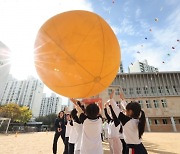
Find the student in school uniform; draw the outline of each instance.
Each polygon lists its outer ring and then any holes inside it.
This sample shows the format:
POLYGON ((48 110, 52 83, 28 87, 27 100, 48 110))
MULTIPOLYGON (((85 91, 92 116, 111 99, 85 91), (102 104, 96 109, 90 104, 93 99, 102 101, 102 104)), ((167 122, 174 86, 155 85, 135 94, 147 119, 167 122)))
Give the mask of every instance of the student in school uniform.
POLYGON ((109 115, 107 109, 108 111, 108 105, 106 102, 105 106, 104 111, 106 117, 108 121, 109 126, 108 129, 108 138, 110 149, 110 153, 113 154, 122 154, 122 144, 120 140, 120 135, 119 131, 120 129, 120 125, 117 127, 116 128, 113 120, 109 115))
POLYGON ((82 130, 83 126, 81 122, 79 120, 73 123, 73 124, 75 128, 75 130, 77 134, 77 139, 75 144, 74 153, 75 154, 80 154, 80 150, 82 135, 82 130))
MULTIPOLYGON (((82 128, 83 126, 79 119, 77 115, 77 111, 75 116, 74 114, 74 119, 75 119, 73 123, 73 128, 74 126, 77 136, 77 138, 74 149, 74 154, 80 154, 80 150, 82 135, 82 128)), ((77 106, 79 106, 83 111, 84 113, 85 109, 85 108, 83 104, 81 104, 83 103, 79 101, 72 98, 70 100, 77 106)))
POLYGON ((64 112, 65 111, 60 111, 62 112, 59 112, 58 116, 55 121, 55 133, 53 143, 53 154, 56 154, 57 152, 57 142, 60 136, 61 136, 61 137, 63 141, 64 144, 65 142, 65 127, 66 129, 65 125, 64 112))
POLYGON ((69 139, 69 135, 71 130, 71 126, 70 123, 72 123, 71 115, 70 114, 66 114, 66 126, 65 139, 65 146, 64 153, 62 154, 68 154, 68 147, 69 141, 68 143, 69 139))
POLYGON ((124 139, 126 143, 126 154, 147 154, 147 152, 143 145, 141 141, 141 138, 144 132, 145 126, 145 115, 144 111, 141 110, 141 107, 139 103, 135 102, 131 102, 126 105, 126 116, 123 112, 119 112, 118 117, 117 114, 118 107, 117 109, 116 102, 112 99, 113 95, 113 91, 110 97, 111 101, 110 99, 109 105, 111 112, 115 125, 116 126, 118 126, 121 121, 123 128, 123 133, 124 139), (116 113, 114 111, 115 109, 116 113))
POLYGON ((75 110, 74 108, 71 112, 72 122, 70 124, 70 128, 69 139, 68 150, 68 154, 74 154, 75 142, 76 144, 78 136, 74 123, 78 121, 77 112, 76 108, 75 110))
POLYGON ((78 111, 79 118, 82 123, 83 123, 82 136, 81 143, 80 154, 103 154, 102 142, 101 138, 102 126, 102 120, 99 115, 99 112, 100 110, 97 104, 93 103, 87 106, 85 110, 85 114, 83 111, 79 106, 76 106, 76 108, 78 111))

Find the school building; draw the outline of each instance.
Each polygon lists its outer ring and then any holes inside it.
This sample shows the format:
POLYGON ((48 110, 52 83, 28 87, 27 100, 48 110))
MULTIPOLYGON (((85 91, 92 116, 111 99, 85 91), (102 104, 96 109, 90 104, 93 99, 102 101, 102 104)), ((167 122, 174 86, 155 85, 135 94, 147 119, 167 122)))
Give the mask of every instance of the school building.
POLYGON ((119 95, 122 90, 125 95, 127 101, 135 100, 139 102, 146 115, 146 131, 159 132, 173 132, 180 131, 180 72, 149 72, 147 73, 128 73, 118 74, 115 79, 109 87, 104 91, 97 96, 96 97, 102 98, 103 103, 109 99, 109 95, 112 91, 113 88, 115 92, 114 98, 118 105, 120 101, 119 95))

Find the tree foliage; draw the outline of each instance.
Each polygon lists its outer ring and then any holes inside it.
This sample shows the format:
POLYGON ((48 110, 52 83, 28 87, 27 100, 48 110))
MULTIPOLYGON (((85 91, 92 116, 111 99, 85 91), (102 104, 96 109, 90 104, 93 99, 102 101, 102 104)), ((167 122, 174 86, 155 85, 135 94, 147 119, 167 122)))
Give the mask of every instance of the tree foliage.
POLYGON ((43 122, 43 125, 48 125, 52 127, 54 126, 55 119, 57 118, 57 115, 55 113, 45 116, 41 116, 37 118, 36 119, 37 122, 43 122))
POLYGON ((1 106, 0 107, 0 117, 11 118, 11 121, 14 122, 19 122, 23 123, 27 122, 31 119, 32 115, 31 109, 30 111, 29 108, 25 106, 21 106, 21 108, 19 105, 12 103, 8 104, 5 105, 1 106))

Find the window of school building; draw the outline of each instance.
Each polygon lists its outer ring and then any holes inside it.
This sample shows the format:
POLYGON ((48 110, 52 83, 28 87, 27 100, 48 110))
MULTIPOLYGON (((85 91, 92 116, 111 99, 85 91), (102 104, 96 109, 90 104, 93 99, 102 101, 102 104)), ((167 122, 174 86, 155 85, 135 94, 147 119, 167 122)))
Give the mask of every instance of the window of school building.
POLYGON ((153 100, 154 106, 155 108, 159 108, 159 104, 158 100, 153 100))
POLYGON ((163 124, 168 124, 168 123, 167 119, 162 119, 163 124))
POLYGON ((162 86, 159 86, 158 89, 158 91, 160 94, 163 93, 163 89, 162 86))
POLYGON ((163 99, 162 101, 161 99, 162 106, 163 108, 167 108, 167 103, 165 99, 163 99))
POLYGON ((159 120, 155 119, 154 118, 154 123, 157 125, 160 123, 159 120))
POLYGON ((136 93, 139 94, 141 94, 141 88, 137 87, 136 89, 136 93))
POLYGON ((177 93, 177 90, 175 85, 174 84, 173 88, 176 93, 177 93))
POLYGON ((129 94, 132 95, 133 93, 133 88, 129 88, 129 94))
POLYGON ((152 120, 150 119, 148 119, 149 125, 153 124, 152 123, 152 120))
POLYGON ((126 95, 127 93, 126 88, 122 88, 124 94, 126 95))
POLYGON ((112 92, 112 89, 108 89, 108 94, 109 96, 112 92))
POLYGON ((152 108, 151 105, 150 100, 146 100, 146 107, 148 108, 152 108))
POLYGON ((151 87, 151 93, 154 93, 152 94, 156 93, 156 91, 155 87, 151 87))
POLYGON ((144 101, 140 100, 138 102, 140 105, 142 109, 143 107, 143 102, 144 101))
POLYGON ((115 89, 115 95, 120 95, 120 89, 115 89))
POLYGON ((166 86, 166 91, 169 95, 170 94, 170 90, 168 86, 166 86))
POLYGON ((144 94, 148 94, 148 88, 146 87, 142 88, 144 89, 144 94))

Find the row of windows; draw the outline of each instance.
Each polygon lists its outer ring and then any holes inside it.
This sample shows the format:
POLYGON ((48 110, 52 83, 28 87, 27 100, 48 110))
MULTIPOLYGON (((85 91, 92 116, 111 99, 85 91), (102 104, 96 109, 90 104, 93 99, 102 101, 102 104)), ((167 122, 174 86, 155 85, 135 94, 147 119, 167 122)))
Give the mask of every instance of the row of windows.
MULTIPOLYGON (((165 119, 155 119, 151 120, 153 119, 148 119, 150 125, 154 124, 157 125, 161 123, 162 124, 171 124, 170 120, 163 118, 165 119)), ((174 119, 175 124, 180 124, 180 119, 176 119, 175 121, 174 119)))
MULTIPOLYGON (((144 100, 139 100, 138 102, 141 106, 141 108, 146 108, 144 107, 149 108, 153 108, 154 105, 154 108, 160 108, 160 104, 161 104, 163 108, 167 108, 168 106, 167 105, 167 101, 164 99, 160 100, 148 100, 142 101, 144 100)), ((119 105, 120 103, 120 101, 115 102, 119 105)))
MULTIPOLYGON (((158 94, 166 93, 170 94, 173 91, 177 93, 179 92, 177 91, 180 91, 178 87, 174 86, 172 88, 167 86, 164 87, 160 86, 156 87, 158 88, 154 87, 150 87, 146 86, 144 87, 138 87, 135 89, 136 88, 132 88, 126 89, 127 88, 122 88, 123 92, 125 95, 130 94, 130 95, 137 94, 148 94, 153 93, 151 94, 160 93, 158 94)), ((120 89, 115 89, 115 95, 119 95, 120 93, 120 89)), ((108 95, 110 95, 112 91, 112 89, 108 89, 108 95)))
MULTIPOLYGON (((152 108, 153 105, 154 107, 155 108, 159 108, 160 107, 160 103, 161 104, 163 108, 167 108, 167 101, 164 99, 160 100, 161 101, 157 100, 151 100, 153 101, 149 100, 146 100, 145 103, 146 108, 152 108)), ((143 107, 144 109, 144 104, 142 100, 141 100, 137 102, 141 103, 140 104, 142 109, 143 107)))

